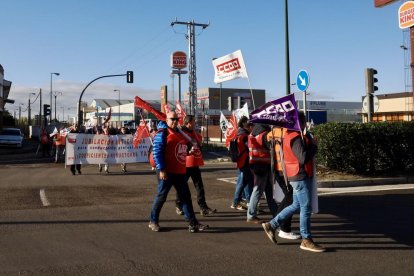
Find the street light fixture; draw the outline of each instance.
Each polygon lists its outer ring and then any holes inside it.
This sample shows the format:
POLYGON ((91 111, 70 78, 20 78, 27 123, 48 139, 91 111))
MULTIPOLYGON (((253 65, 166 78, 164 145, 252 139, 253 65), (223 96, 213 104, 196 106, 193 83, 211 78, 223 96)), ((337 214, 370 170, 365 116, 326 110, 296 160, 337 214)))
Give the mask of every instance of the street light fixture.
MULTIPOLYGON (((52 79, 53 75, 59 76, 60 74, 61 73, 53 72, 55 73, 50 73, 51 77, 50 78, 50 108, 52 111, 52 95, 53 91, 52 86, 52 79)), ((55 114, 55 118, 56 120, 56 116, 55 114)))
POLYGON ((120 104, 121 106, 120 97, 120 91, 119 89, 115 89, 114 92, 118 92, 118 100, 119 104, 118 109, 118 119, 120 126, 121 127, 122 127, 120 119, 120 104))
POLYGON ((54 93, 53 94, 53 95, 55 99, 55 104, 54 109, 55 107, 54 111, 55 115, 54 113, 54 119, 56 123, 56 106, 57 96, 59 95, 63 95, 63 93, 61 92, 56 92, 54 93))

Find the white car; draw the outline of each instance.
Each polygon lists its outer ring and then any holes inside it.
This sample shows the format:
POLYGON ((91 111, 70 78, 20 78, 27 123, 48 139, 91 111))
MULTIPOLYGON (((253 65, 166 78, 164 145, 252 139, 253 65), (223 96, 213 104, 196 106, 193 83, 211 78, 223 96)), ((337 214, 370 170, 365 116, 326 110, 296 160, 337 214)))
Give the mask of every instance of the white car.
POLYGON ((3 128, 0 132, 0 146, 22 148, 23 140, 23 135, 20 129, 16 128, 3 128))

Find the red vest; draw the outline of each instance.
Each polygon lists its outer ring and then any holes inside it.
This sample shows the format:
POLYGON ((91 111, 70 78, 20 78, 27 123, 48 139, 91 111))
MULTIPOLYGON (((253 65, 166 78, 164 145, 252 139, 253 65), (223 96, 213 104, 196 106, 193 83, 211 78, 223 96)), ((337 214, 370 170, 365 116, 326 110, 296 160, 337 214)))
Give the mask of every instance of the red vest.
POLYGON ((185 131, 183 130, 187 135, 191 137, 193 145, 193 150, 192 154, 187 155, 186 160, 186 167, 197 167, 202 166, 205 164, 204 163, 200 147, 202 137, 195 131, 194 130, 190 131, 185 131))
MULTIPOLYGON (((296 131, 288 131, 283 140, 284 161, 286 170, 286 176, 288 177, 292 177, 297 175, 299 171, 300 167, 299 162, 297 158, 294 154, 291 147, 292 146, 292 142, 296 137, 300 136, 300 133, 296 131)), ((313 176, 313 160, 309 160, 308 162, 304 164, 304 168, 306 173, 309 177, 313 176)), ((305 135, 304 137, 305 145, 309 145, 309 140, 305 135)))
POLYGON ((276 171, 283 172, 282 160, 281 153, 281 146, 283 138, 286 133, 287 129, 277 127, 273 127, 273 133, 271 130, 267 135, 267 141, 271 142, 274 138, 273 144, 274 142, 275 157, 276 159, 274 163, 276 171))
POLYGON ((170 173, 181 174, 186 174, 186 167, 187 145, 187 140, 178 132, 174 131, 167 127, 168 132, 166 142, 165 155, 166 171, 170 173))
POLYGON ((257 164, 255 163, 264 164, 269 164, 271 163, 270 152, 263 144, 263 138, 265 134, 266 136, 268 132, 265 131, 256 136, 251 135, 251 133, 248 137, 249 157, 249 164, 257 164))
POLYGON ((244 142, 242 141, 249 135, 245 134, 242 134, 237 137, 238 152, 241 153, 239 158, 237 162, 237 168, 241 169, 242 168, 243 168, 247 158, 248 158, 248 149, 246 149, 246 146, 244 142))

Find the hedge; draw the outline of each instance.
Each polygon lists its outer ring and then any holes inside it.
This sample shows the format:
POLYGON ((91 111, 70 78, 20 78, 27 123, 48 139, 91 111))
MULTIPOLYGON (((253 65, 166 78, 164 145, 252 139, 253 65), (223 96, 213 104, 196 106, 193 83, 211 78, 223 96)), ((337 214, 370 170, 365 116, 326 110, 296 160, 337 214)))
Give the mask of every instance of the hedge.
POLYGON ((397 173, 401 172, 414 171, 414 122, 392 122, 358 123, 341 123, 332 122, 316 126, 312 131, 318 140, 318 146, 317 163, 331 169, 350 173, 367 174, 374 174, 380 172, 390 172, 397 173))

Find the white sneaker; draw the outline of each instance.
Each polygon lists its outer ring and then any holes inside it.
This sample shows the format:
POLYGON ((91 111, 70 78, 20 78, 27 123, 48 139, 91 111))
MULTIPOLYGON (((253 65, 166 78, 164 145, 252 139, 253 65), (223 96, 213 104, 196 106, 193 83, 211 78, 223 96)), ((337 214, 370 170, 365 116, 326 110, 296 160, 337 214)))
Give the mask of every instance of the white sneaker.
POLYGON ((302 238, 301 237, 301 236, 292 232, 285 232, 281 230, 280 229, 278 236, 281 238, 294 240, 302 238))

